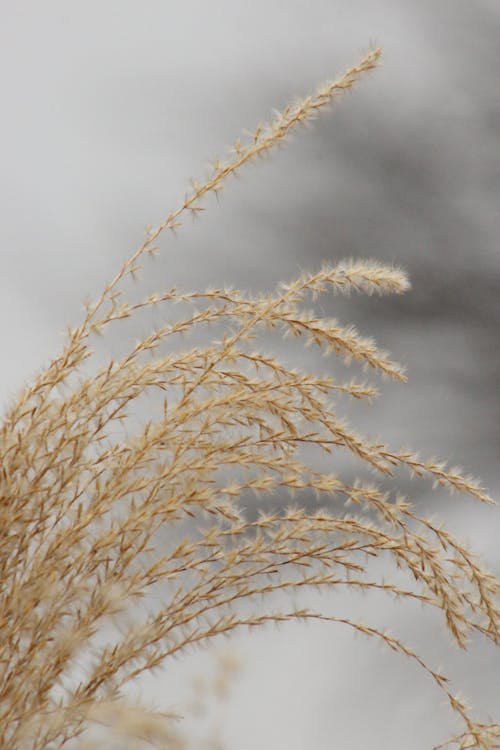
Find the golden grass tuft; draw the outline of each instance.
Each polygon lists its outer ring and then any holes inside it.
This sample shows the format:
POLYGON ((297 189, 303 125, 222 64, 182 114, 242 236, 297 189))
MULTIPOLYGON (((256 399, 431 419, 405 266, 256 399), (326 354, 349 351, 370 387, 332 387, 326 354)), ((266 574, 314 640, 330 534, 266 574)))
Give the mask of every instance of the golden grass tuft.
POLYGON ((70 330, 63 350, 5 412, 0 433, 0 747, 10 750, 57 750, 78 741, 79 748, 98 746, 86 732, 93 724, 107 726, 109 731, 162 747, 182 747, 182 739, 172 717, 126 703, 123 688, 187 648, 244 626, 252 628, 271 622, 318 619, 340 623, 386 645, 424 670, 442 693, 462 724, 457 736, 435 747, 498 748, 500 725, 479 722, 441 674, 404 642, 371 625, 301 609, 273 612, 273 592, 314 586, 377 590, 440 610, 451 639, 465 649, 471 632, 499 642, 498 582, 451 533, 418 515, 397 491, 395 471, 400 468, 487 503, 491 501, 479 483, 457 470, 365 438, 337 416, 332 400, 337 393, 366 400, 377 394, 374 386, 353 380, 344 382, 290 368, 258 345, 267 329, 276 329, 395 380, 404 380, 404 369, 354 328, 318 316, 304 305, 326 293, 400 294, 410 287, 403 270, 369 260, 349 260, 300 277, 271 293, 255 297, 229 287, 188 293, 172 288, 134 302, 124 298, 123 281, 137 272, 144 257, 155 252, 158 235, 178 229, 187 215, 202 211, 205 196, 221 192, 229 175, 279 145, 293 129, 309 120, 378 64, 378 48, 333 82, 285 108, 243 142, 237 140, 227 160, 215 160, 211 172, 157 228, 148 230, 144 243, 124 264, 96 301, 88 304, 81 324, 70 330), (132 317, 142 308, 174 305, 178 315, 133 346, 122 358, 92 369, 92 336, 108 333, 116 321, 132 317), (343 449, 395 484, 392 492, 366 481, 346 482, 334 473, 317 470, 311 450, 331 455, 343 449), (291 495, 314 493, 323 500, 323 510, 311 511, 306 504, 249 516, 237 503, 250 492, 258 498, 277 491, 291 495), (407 589, 376 575, 371 559, 389 559, 412 575, 415 586, 407 589), (128 430, 140 399, 150 393, 160 393, 151 421, 128 430), (202 330, 204 344, 185 348, 175 345, 174 336, 202 330), (153 590, 162 592, 159 608, 135 606, 153 590), (111 620, 116 626, 112 637, 102 641, 103 626, 111 620), (209 325, 218 335, 209 339, 209 325))

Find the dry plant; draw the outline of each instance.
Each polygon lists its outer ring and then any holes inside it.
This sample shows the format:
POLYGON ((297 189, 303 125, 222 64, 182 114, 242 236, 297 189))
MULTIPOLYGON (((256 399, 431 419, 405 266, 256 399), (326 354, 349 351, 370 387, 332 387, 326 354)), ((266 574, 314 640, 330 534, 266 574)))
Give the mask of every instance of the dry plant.
POLYGON ((81 325, 69 330, 65 348, 7 408, 1 425, 0 623, 0 746, 5 750, 32 750, 103 746, 87 732, 92 725, 105 726, 125 746, 148 742, 164 747, 183 746, 177 724, 167 715, 127 702, 124 691, 131 682, 192 646, 237 629, 296 620, 330 620, 383 643, 424 670, 461 721, 455 737, 436 747, 499 747, 500 724, 482 724, 451 688, 447 679, 406 644, 382 629, 343 617, 298 609, 274 612, 272 593, 315 586, 381 591, 440 610, 452 640, 465 649, 472 632, 499 643, 498 581, 448 531, 416 513, 409 500, 370 481, 345 482, 336 474, 315 469, 315 453, 346 451, 386 480, 400 468, 486 503, 492 502, 477 481, 441 463, 364 438, 338 417, 331 399, 338 393, 356 399, 372 399, 377 390, 359 381, 342 382, 290 368, 255 343, 270 328, 308 341, 350 363, 353 359, 389 378, 404 381, 404 370, 372 341, 333 320, 318 317, 306 307, 307 300, 326 293, 400 294, 410 286, 402 270, 368 260, 350 260, 306 274, 270 293, 255 297, 229 287, 186 293, 173 288, 133 301, 124 296, 124 282, 134 276, 162 233, 177 230, 187 215, 203 212, 203 198, 222 190, 229 176, 284 142, 291 131, 311 120, 378 63, 381 50, 375 49, 335 81, 291 105, 234 147, 226 160, 215 160, 207 180, 194 183, 184 202, 155 229, 148 229, 144 243, 123 265, 95 303, 88 303, 81 325), (116 323, 155 306, 169 310, 170 319, 119 357, 93 367, 93 336, 108 333, 116 323), (243 512, 237 503, 250 492, 259 498, 278 491, 299 497, 315 492, 325 509, 312 512, 305 502, 256 516, 243 512), (388 558, 415 581, 407 590, 375 575, 372 558, 388 558), (137 422, 139 399, 150 393, 160 393, 150 421, 137 422), (201 330, 200 342, 186 349, 173 345, 177 335, 201 330), (154 589, 158 606, 147 604, 154 589), (209 341, 206 329, 211 325, 215 335, 209 341))

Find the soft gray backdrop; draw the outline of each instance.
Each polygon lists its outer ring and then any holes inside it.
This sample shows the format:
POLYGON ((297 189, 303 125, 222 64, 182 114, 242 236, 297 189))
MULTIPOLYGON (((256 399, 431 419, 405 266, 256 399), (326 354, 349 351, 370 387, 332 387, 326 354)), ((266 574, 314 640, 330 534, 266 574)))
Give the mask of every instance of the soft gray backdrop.
MULTIPOLYGON (((304 93, 358 59, 370 42, 384 45, 383 65, 317 123, 269 160, 245 171, 197 223, 161 243, 162 256, 143 282, 194 288, 227 282, 257 290, 328 260, 362 256, 397 262, 409 271, 414 289, 402 299, 325 301, 324 311, 360 325, 409 366, 409 385, 384 385, 382 397, 372 409, 356 411, 365 429, 466 466, 498 495, 498 378, 500 351, 498 336, 500 151, 498 147, 500 7, 497 0, 324 0, 176 2, 172 0, 17 3, 1 2, 0 61, 3 114, 0 120, 0 207, 2 342, 1 393, 4 404, 39 365, 58 351, 66 322, 77 322, 85 293, 95 294, 140 241, 145 223, 157 223, 182 197, 190 177, 203 177, 205 161, 293 96, 304 93)), ((241 750, 264 746, 287 750, 368 747, 423 749, 453 729, 432 685, 410 666, 334 627, 293 627, 237 640, 244 664, 227 707, 227 746, 241 750)), ((428 658, 448 668, 488 719, 500 714, 493 676, 500 666, 492 652, 478 643, 470 659, 445 649, 442 624, 387 605, 383 599, 333 600, 323 597, 320 605, 330 611, 362 612, 422 648, 428 658)), ((484 554, 490 566, 500 566, 498 515, 465 500, 432 495, 426 485, 403 486, 421 504, 436 503, 436 513, 484 554)), ((195 655, 143 690, 160 704, 177 705, 192 673, 208 668, 205 657, 195 655)))

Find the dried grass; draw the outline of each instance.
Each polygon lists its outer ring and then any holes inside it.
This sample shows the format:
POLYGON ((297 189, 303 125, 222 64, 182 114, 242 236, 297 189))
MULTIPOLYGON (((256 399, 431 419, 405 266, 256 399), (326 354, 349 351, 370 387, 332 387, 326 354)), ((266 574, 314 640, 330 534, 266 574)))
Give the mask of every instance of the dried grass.
POLYGON ((82 324, 69 331, 65 348, 5 412, 0 435, 0 746, 7 750, 61 748, 78 738, 80 747, 95 746, 85 731, 95 723, 129 738, 168 747, 183 746, 173 718, 125 703, 123 688, 187 648, 244 626, 255 627, 271 622, 317 619, 340 623, 386 645, 424 669, 461 721, 461 733, 441 747, 499 747, 500 725, 482 725, 439 673, 405 643, 371 625, 301 609, 272 612, 273 592, 313 586, 379 590, 441 610, 450 638, 465 649, 472 631, 499 643, 498 583, 450 533, 416 514, 408 500, 367 481, 348 482, 314 467, 314 451, 333 454, 342 449, 387 479, 399 468, 486 503, 491 502, 482 486, 458 470, 364 438, 338 417, 331 400, 337 392, 358 399, 372 399, 377 389, 354 381, 343 383, 291 368, 264 352, 257 342, 268 329, 275 329, 397 380, 404 380, 403 368, 353 328, 319 317, 305 306, 309 298, 328 293, 402 294, 409 287, 402 270, 371 261, 347 261, 303 276, 269 294, 255 297, 227 287, 186 294, 174 288, 134 302, 124 298, 123 282, 138 271, 146 255, 155 253, 158 235, 178 229, 187 215, 202 212, 205 195, 220 192, 230 174, 279 145, 291 130, 308 121, 377 64, 381 50, 374 50, 338 79, 290 106, 243 142, 237 141, 228 160, 214 162, 212 171, 156 229, 149 229, 143 245, 123 265, 95 303, 87 305, 82 324), (109 333, 116 321, 135 316, 140 309, 175 304, 178 315, 135 345, 121 359, 92 370, 92 337, 109 333), (240 510, 237 502, 250 491, 259 498, 276 490, 300 497, 315 492, 325 509, 312 512, 305 503, 252 518, 240 510), (412 575, 415 586, 406 590, 374 574, 372 558, 387 558, 412 575), (127 428, 142 396, 158 391, 163 402, 150 421, 133 431, 127 428), (204 344, 182 350, 172 339, 202 329, 204 344), (163 593, 157 610, 134 604, 154 589, 163 593), (108 617, 117 625, 112 640, 99 640, 108 617), (208 338, 208 326, 213 326, 218 338, 208 338))

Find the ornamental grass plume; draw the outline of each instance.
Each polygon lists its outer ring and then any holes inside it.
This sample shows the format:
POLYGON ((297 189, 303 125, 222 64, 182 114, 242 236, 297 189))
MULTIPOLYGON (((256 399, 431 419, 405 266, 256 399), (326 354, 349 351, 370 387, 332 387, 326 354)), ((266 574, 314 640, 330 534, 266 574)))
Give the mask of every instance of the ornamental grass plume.
POLYGON ((344 625, 384 644, 424 671, 459 719, 456 736, 434 748, 494 748, 500 741, 500 725, 480 722, 441 674, 406 643, 370 624, 299 608, 275 612, 272 593, 309 587, 378 590, 440 610, 451 639, 464 649, 474 631, 499 644, 498 581, 445 529, 418 515, 409 500, 398 493, 396 471, 400 469, 487 504, 492 502, 480 484, 459 470, 361 436, 337 415, 334 396, 371 400, 377 389, 357 380, 343 382, 290 367, 262 348, 265 332, 272 328, 398 381, 405 381, 404 369, 372 340, 309 309, 315 298, 328 293, 401 294, 410 287, 403 270, 369 260, 349 260, 305 274, 269 293, 255 296, 228 287, 186 293, 173 287, 134 301, 124 295, 124 281, 134 276, 162 233, 177 230, 189 215, 204 211, 203 198, 222 190, 229 176, 285 141, 289 133, 309 121, 378 64, 380 49, 375 49, 336 80, 288 106, 244 141, 237 140, 226 160, 215 160, 210 173, 156 229, 149 229, 143 244, 123 265, 95 302, 87 304, 81 324, 69 330, 64 349, 5 410, 0 436, 0 747, 6 750, 33 750, 104 746, 88 732, 97 724, 112 739, 172 748, 185 746, 173 717, 127 702, 124 691, 132 682, 194 645, 241 628, 297 620, 325 620, 344 625), (118 357, 98 365, 92 348, 95 335, 109 336, 117 323, 155 305, 167 321, 118 357), (393 485, 389 490, 363 479, 348 483, 333 471, 337 452, 345 451, 393 485), (294 497, 294 505, 259 514, 242 510, 242 499, 253 493, 255 503, 276 490, 294 497), (408 589, 377 575, 372 558, 386 559, 411 574, 414 585, 408 589), (154 394, 151 420, 139 422, 139 406, 148 394, 154 394), (323 509, 313 510, 299 499, 314 492, 323 509), (331 471, 317 469, 317 453, 326 453, 331 471), (195 337, 191 349, 177 343, 181 333, 195 337))

